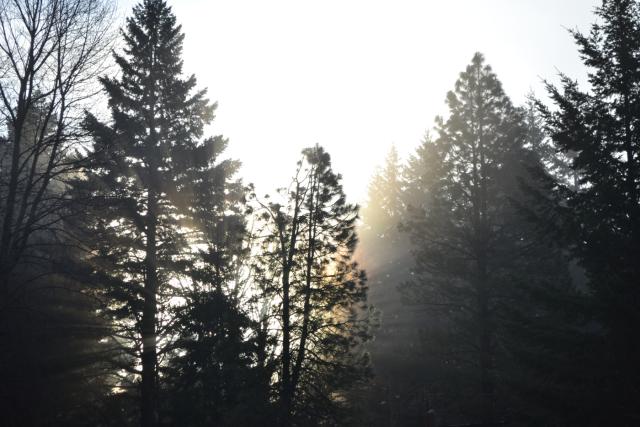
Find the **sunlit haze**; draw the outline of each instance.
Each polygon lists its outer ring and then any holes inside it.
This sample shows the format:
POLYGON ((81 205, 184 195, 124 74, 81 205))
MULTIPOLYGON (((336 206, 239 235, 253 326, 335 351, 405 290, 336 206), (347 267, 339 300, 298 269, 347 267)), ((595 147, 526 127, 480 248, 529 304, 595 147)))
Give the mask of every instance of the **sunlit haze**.
POLYGON ((0 414, 1 426, 235 426, 258 427, 640 426, 640 263, 640 0, 0 0, 0 414))
MULTIPOLYGON (((483 52, 514 102, 521 103, 530 90, 543 97, 542 78, 555 81, 559 70, 582 81, 585 74, 573 41, 566 29, 575 28, 585 30, 593 19, 594 0, 334 1, 257 1, 169 0, 186 36, 184 46, 185 71, 196 75, 200 87, 208 87, 210 99, 218 102, 217 118, 208 133, 224 135, 230 139, 228 154, 243 161, 242 176, 257 185, 258 195, 287 184, 302 148, 319 142, 332 154, 335 169, 343 174, 345 190, 352 201, 365 202, 368 182, 376 165, 381 163, 393 143, 404 157, 417 146, 436 115, 445 113, 444 97, 476 51, 483 52)), ((137 1, 120 1, 120 13, 126 16, 137 1)))

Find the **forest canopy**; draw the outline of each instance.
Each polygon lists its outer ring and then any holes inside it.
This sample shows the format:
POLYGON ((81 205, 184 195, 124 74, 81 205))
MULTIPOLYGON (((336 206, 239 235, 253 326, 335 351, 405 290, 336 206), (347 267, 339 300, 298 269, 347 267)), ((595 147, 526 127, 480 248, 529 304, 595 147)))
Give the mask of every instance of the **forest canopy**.
MULTIPOLYGON (((363 206, 345 188, 341 161, 319 143, 305 141, 296 162, 268 165, 290 175, 267 195, 244 178, 242 159, 231 155, 234 140, 212 132, 218 107, 194 74, 185 73, 184 44, 189 32, 167 0, 143 0, 134 5, 121 29, 111 0, 0 0, 0 418, 5 426, 508 426, 595 426, 640 424, 640 346, 636 337, 640 322, 640 63, 640 3, 634 0, 602 0, 589 31, 568 30, 588 77, 585 85, 562 72, 557 81, 545 79, 545 93, 529 93, 522 106, 512 100, 485 55, 475 52, 446 93, 441 111, 413 152, 406 156, 390 143, 386 161, 375 170, 363 206)), ((352 158, 346 166, 356 170, 359 158, 352 158)))

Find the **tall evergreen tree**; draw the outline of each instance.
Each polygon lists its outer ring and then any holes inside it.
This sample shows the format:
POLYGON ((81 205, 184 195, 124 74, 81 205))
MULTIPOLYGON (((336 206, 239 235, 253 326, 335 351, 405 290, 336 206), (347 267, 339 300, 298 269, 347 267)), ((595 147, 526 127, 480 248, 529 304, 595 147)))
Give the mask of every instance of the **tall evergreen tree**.
POLYGON ((280 424, 285 426, 336 423, 345 416, 346 392, 366 376, 367 358, 361 346, 369 337, 365 276, 352 259, 356 244, 355 223, 357 219, 357 206, 347 202, 340 182, 341 176, 332 171, 329 153, 317 146, 303 150, 303 159, 282 204, 273 202, 264 206, 263 216, 268 225, 269 235, 265 242, 266 260, 277 281, 268 291, 279 296, 278 310, 280 325, 279 388, 280 424))
POLYGON ((395 147, 391 147, 382 167, 377 169, 370 183, 366 205, 361 210, 362 221, 358 230, 359 242, 356 257, 366 270, 369 286, 368 299, 376 309, 379 325, 375 332, 375 338, 368 346, 371 353, 373 379, 363 398, 363 415, 369 425, 385 425, 389 423, 409 426, 420 424, 425 413, 424 396, 424 356, 419 345, 419 332, 425 320, 421 307, 414 305, 405 305, 399 286, 410 279, 410 270, 413 264, 410 242, 407 233, 401 230, 401 224, 406 218, 406 191, 405 168, 395 147))
POLYGON ((591 321, 583 327, 579 370, 571 370, 572 376, 556 371, 566 387, 570 378, 573 393, 570 402, 586 416, 583 425, 599 425, 608 424, 631 425, 640 421, 638 383, 640 375, 637 361, 640 357, 640 346, 636 337, 640 322, 640 288, 638 284, 640 276, 637 255, 640 249, 640 91, 640 5, 634 0, 604 0, 596 12, 599 22, 593 25, 589 33, 572 32, 583 61, 589 70, 588 78, 589 88, 584 91, 577 83, 562 74, 560 87, 548 85, 549 94, 557 109, 551 110, 540 104, 547 128, 557 148, 564 153, 574 153, 571 167, 579 179, 575 188, 564 188, 559 195, 565 201, 559 210, 566 213, 568 234, 573 252, 586 272, 588 285, 585 293, 591 306, 584 316, 591 321))
POLYGON ((219 149, 220 137, 202 140, 203 127, 212 120, 215 107, 205 97, 205 91, 194 91, 196 80, 194 76, 182 77, 182 45, 184 37, 169 6, 163 0, 145 0, 136 6, 123 31, 124 53, 114 55, 121 72, 119 78, 103 77, 101 82, 108 96, 112 121, 105 124, 89 113, 86 119, 86 128, 94 138, 94 151, 82 177, 75 182, 78 201, 87 201, 86 236, 91 248, 90 262, 94 269, 95 279, 104 284, 106 301, 105 311, 117 324, 117 338, 130 361, 121 366, 135 382, 140 377, 140 419, 143 426, 157 426, 160 357, 172 338, 168 308, 176 286, 189 279, 187 270, 194 257, 192 248, 202 236, 193 220, 198 208, 199 186, 210 183, 212 162, 219 149))
MULTIPOLYGON (((246 228, 246 188, 235 178, 239 165, 235 160, 214 161, 203 179, 195 179, 191 212, 194 225, 202 232, 197 257, 188 265, 190 281, 180 292, 182 302, 173 308, 172 315, 175 319, 177 337, 168 369, 168 400, 172 403, 169 415, 173 422, 188 426, 229 425, 263 425, 273 419, 269 410, 269 386, 270 374, 258 360, 258 326, 250 311, 253 290, 246 277, 250 264, 250 248, 246 228)), ((227 145, 226 140, 218 139, 214 145, 213 159, 218 159, 227 145)))
POLYGON ((399 221, 399 218, 403 211, 402 194, 402 168, 397 149, 393 145, 387 155, 383 167, 378 169, 374 175, 369 185, 367 202, 366 206, 362 208, 361 214, 364 225, 362 232, 372 230, 373 238, 385 239, 385 237, 392 237, 399 221))
POLYGON ((545 130, 545 126, 543 118, 538 108, 538 104, 532 92, 527 96, 527 101, 524 107, 526 132, 526 138, 525 147, 535 154, 538 160, 543 166, 542 170, 557 182, 574 189, 576 188, 578 176, 570 167, 571 157, 576 153, 570 152, 564 153, 557 148, 545 130))
POLYGON ((437 118, 435 138, 424 143, 410 163, 410 181, 406 186, 411 189, 410 218, 406 224, 415 245, 415 278, 405 286, 410 296, 426 303, 435 319, 424 334, 445 376, 435 380, 431 387, 444 392, 448 391, 464 397, 461 405, 445 397, 441 403, 447 415, 465 419, 479 418, 486 423, 496 422, 508 410, 508 400, 504 388, 506 323, 523 286, 553 278, 558 271, 548 266, 555 252, 538 246, 530 227, 519 215, 516 201, 524 199, 520 183, 531 178, 527 167, 536 161, 525 147, 527 133, 522 110, 514 107, 503 91, 497 78, 480 53, 476 54, 447 97, 448 119, 437 118))

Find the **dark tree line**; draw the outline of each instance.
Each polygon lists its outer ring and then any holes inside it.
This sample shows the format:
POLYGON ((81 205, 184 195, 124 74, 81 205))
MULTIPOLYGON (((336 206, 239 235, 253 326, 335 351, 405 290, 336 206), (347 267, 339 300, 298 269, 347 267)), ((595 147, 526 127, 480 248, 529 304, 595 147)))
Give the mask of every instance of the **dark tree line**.
POLYGON ((346 201, 339 175, 332 170, 330 156, 319 145, 304 150, 289 191, 264 204, 237 175, 240 162, 223 157, 228 142, 223 136, 205 137, 205 126, 212 122, 216 107, 197 86, 195 77, 182 75, 183 31, 165 0, 145 0, 133 8, 113 57, 117 72, 97 78, 108 44, 110 3, 94 0, 4 1, 0 12, 2 61, 0 93, 6 134, 2 136, 2 244, 1 249, 2 425, 298 425, 349 422, 350 392, 368 377, 368 360, 362 344, 370 338, 365 275, 353 260, 359 207, 346 201), (108 103, 108 116, 83 109, 100 87, 108 103))
POLYGON ((287 426, 340 425, 419 426, 481 425, 548 426, 637 425, 640 421, 640 349, 636 337, 640 321, 637 255, 640 251, 640 3, 630 0, 603 0, 590 33, 571 32, 590 77, 586 88, 562 74, 559 85, 547 84, 548 101, 530 96, 525 106, 514 105, 481 54, 476 54, 446 97, 446 110, 413 154, 403 162, 394 147, 374 177, 360 222, 358 206, 348 201, 328 153, 318 144, 303 150, 290 182, 270 196, 259 196, 239 177, 240 161, 226 158, 227 138, 205 135, 218 107, 182 68, 183 29, 165 0, 144 0, 135 6, 118 39, 111 36, 113 6, 105 0, 0 0, 0 424, 10 426, 74 425, 287 426), (113 72, 103 72, 113 46, 113 72), (94 106, 103 99, 107 112, 94 106))
MULTIPOLYGON (((423 307, 425 315, 413 323, 416 358, 421 358, 422 385, 425 391, 420 414, 405 418, 411 412, 410 381, 399 384, 406 413, 395 414, 378 425, 425 425, 427 410, 435 411, 437 423, 496 425, 635 425, 638 421, 637 325, 638 319, 637 253, 638 203, 638 102, 640 43, 640 4, 629 0, 605 0, 596 11, 597 22, 588 34, 571 31, 589 75, 587 89, 562 74, 559 86, 547 83, 550 102, 532 98, 524 107, 515 107, 505 95, 498 80, 478 53, 447 95, 447 115, 437 119, 434 131, 403 165, 391 156, 384 170, 375 177, 364 217, 363 241, 386 239, 387 245, 362 247, 366 268, 373 264, 372 295, 394 295, 388 287, 398 286, 409 302, 423 307), (401 262, 377 275, 376 264, 393 241, 402 241, 402 235, 410 237, 394 253, 407 254, 413 265, 408 276, 401 262), (380 182, 390 187, 380 194, 380 182)), ((372 348, 374 370, 404 370, 399 361, 378 356, 375 341, 372 348)), ((382 325, 398 317, 400 308, 382 304, 382 325)))

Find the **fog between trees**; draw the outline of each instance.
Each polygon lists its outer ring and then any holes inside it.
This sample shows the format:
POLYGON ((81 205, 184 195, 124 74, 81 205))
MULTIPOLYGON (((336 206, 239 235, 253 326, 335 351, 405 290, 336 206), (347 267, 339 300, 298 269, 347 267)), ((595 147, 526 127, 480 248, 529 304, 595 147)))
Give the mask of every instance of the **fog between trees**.
POLYGON ((145 0, 134 7, 119 34, 113 20, 114 5, 106 0, 0 0, 0 343, 0 394, 2 424, 9 426, 211 426, 450 426, 454 425, 571 426, 635 425, 640 421, 637 329, 640 324, 637 254, 640 250, 640 114, 640 4, 630 0, 603 0, 589 33, 570 32, 590 77, 585 89, 563 74, 558 85, 546 84, 547 94, 531 94, 525 106, 514 105, 482 53, 475 54, 445 97, 442 111, 413 153, 403 159, 393 146, 372 180, 364 207, 352 203, 324 147, 311 143, 289 167, 292 179, 265 196, 242 179, 242 159, 229 159, 225 151, 233 141, 205 132, 218 108, 194 77, 183 74, 182 49, 185 31, 165 0, 145 0))

